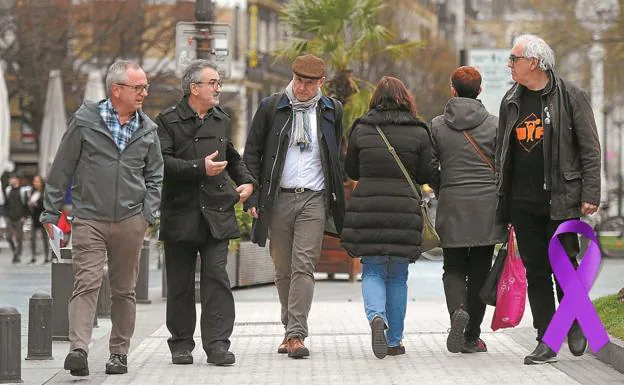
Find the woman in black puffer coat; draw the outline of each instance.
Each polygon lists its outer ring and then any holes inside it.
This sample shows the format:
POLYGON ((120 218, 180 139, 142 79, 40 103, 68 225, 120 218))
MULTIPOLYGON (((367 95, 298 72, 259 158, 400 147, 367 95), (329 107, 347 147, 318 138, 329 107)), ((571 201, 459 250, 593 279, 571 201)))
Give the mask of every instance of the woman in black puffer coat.
POLYGON ((407 287, 408 265, 420 256, 422 221, 418 200, 377 130, 377 124, 381 128, 415 182, 419 184, 431 183, 439 177, 433 162, 430 133, 426 124, 417 117, 414 100, 400 80, 392 77, 383 77, 378 83, 370 104, 370 110, 355 122, 351 131, 345 163, 345 168, 347 175, 358 183, 348 204, 341 235, 342 245, 352 256, 363 258, 362 289, 366 315, 371 324, 373 352, 379 359, 389 355, 404 354, 405 348, 401 345, 407 302, 407 287))

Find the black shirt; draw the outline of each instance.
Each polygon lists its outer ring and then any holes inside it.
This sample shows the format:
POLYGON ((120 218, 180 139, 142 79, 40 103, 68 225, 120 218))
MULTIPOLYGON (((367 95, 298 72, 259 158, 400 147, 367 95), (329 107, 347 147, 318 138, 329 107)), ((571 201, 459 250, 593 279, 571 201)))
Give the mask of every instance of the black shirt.
POLYGON ((544 189, 545 184, 544 177, 544 154, 543 150, 544 136, 544 125, 542 121, 542 110, 541 97, 543 90, 532 91, 525 88, 520 98, 519 113, 519 118, 514 127, 511 140, 512 171, 511 190, 511 199, 513 204, 520 204, 528 208, 532 211, 542 212, 550 205, 550 191, 544 189))

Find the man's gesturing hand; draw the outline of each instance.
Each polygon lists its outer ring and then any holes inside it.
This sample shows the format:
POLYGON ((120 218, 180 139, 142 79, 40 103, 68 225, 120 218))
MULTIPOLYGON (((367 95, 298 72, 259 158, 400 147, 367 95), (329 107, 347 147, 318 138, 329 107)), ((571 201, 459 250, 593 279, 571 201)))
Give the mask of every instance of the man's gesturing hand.
POLYGON ((205 157, 205 164, 206 174, 209 176, 215 176, 220 174, 224 170, 228 163, 227 161, 218 161, 216 162, 212 160, 218 155, 218 150, 205 157))

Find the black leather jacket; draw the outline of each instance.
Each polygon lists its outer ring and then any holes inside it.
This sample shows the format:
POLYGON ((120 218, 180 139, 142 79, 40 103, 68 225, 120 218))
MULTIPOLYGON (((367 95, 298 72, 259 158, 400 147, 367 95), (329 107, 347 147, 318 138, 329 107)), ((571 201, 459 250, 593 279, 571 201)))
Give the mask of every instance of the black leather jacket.
MULTIPOLYGON (((550 215, 553 220, 562 220, 581 217, 580 209, 582 202, 598 205, 600 201, 600 183, 601 151, 596 124, 587 92, 574 85, 556 76, 554 72, 550 71, 550 80, 542 95, 542 120, 544 124, 544 188, 551 192, 550 215)), ((514 127, 519 116, 519 99, 525 87, 517 83, 507 92, 501 103, 497 139, 497 148, 495 160, 499 201, 499 214, 504 221, 509 222, 509 205, 508 192, 512 167, 510 159, 510 142, 514 127)))

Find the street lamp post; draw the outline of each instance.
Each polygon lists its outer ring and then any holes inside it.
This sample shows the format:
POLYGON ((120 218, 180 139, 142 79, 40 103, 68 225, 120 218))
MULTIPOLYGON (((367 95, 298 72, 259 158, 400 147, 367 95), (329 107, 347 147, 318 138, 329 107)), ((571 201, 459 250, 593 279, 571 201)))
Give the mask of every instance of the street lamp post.
POLYGON ((603 132, 604 122, 603 114, 604 106, 604 65, 605 49, 600 41, 602 33, 611 27, 616 23, 619 16, 619 0, 579 0, 575 10, 576 16, 583 27, 592 32, 593 42, 588 54, 591 65, 591 101, 603 156, 602 166, 600 171, 601 177, 601 202, 606 202, 608 187, 605 173, 606 165, 604 160, 606 159, 606 132, 603 132))

